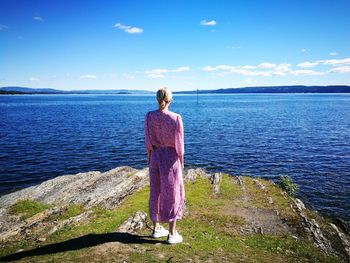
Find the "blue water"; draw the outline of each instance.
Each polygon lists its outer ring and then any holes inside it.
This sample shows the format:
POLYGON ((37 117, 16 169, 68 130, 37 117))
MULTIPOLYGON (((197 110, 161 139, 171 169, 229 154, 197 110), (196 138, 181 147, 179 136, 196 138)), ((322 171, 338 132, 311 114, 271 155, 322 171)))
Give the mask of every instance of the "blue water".
MULTIPOLYGON (((346 94, 233 94, 231 95, 200 95, 198 105, 196 96, 186 95, 176 95, 170 109, 183 115, 185 134, 185 162, 187 167, 201 167, 213 171, 227 172, 233 175, 247 175, 265 177, 276 179, 281 175, 287 174, 301 187, 299 195, 308 205, 325 214, 350 220, 350 95, 346 94)), ((143 132, 143 122, 145 113, 156 108, 155 96, 119 95, 29 95, 27 96, 0 96, 0 194, 26 187, 63 174, 72 174, 94 170, 106 171, 117 166, 127 165, 137 168, 146 167, 143 132)))

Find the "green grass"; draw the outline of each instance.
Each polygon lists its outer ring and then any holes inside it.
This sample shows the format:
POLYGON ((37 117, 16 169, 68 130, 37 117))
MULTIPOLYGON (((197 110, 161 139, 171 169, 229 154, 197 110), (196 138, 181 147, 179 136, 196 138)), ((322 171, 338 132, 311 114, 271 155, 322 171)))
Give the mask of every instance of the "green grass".
POLYGON ((85 205, 79 204, 69 204, 64 211, 56 217, 51 219, 61 220, 65 220, 78 215, 84 212, 85 211, 84 206, 85 205))
POLYGON ((23 220, 33 216, 36 214, 41 212, 53 206, 36 201, 27 199, 24 200, 20 200, 18 201, 9 208, 9 213, 13 215, 17 215, 21 217, 23 220))
MULTIPOLYGON (((281 235, 262 235, 258 234, 244 235, 238 231, 240 227, 246 224, 245 220, 238 216, 232 216, 226 210, 243 207, 242 198, 242 188, 233 182, 233 178, 224 174, 219 193, 214 195, 213 188, 208 179, 198 178, 195 183, 189 183, 185 185, 188 214, 183 219, 178 221, 178 229, 184 238, 184 242, 177 245, 168 245, 164 243, 154 244, 123 244, 119 247, 105 251, 99 251, 99 247, 86 247, 79 250, 69 250, 53 254, 24 258, 25 262, 37 261, 86 262, 104 262, 108 261, 119 262, 124 260, 128 262, 192 262, 238 262, 242 261, 247 262, 340 262, 340 258, 325 255, 308 242, 300 240, 296 241, 289 236, 281 235)), ((48 238, 46 242, 40 245, 56 243, 91 234, 114 233, 121 223, 137 211, 148 211, 148 204, 149 188, 145 187, 131 196, 127 197, 121 205, 112 211, 101 208, 95 208, 88 222, 68 226, 56 232, 48 238)), ((267 181, 260 181, 269 188, 268 195, 274 199, 273 209, 278 209, 287 216, 293 217, 289 198, 284 198, 278 187, 267 181)), ((257 207, 269 207, 264 191, 258 189, 253 181, 249 177, 244 177, 247 192, 250 197, 247 205, 257 207)), ((60 219, 79 213, 83 208, 79 206, 71 206, 60 219)), ((0 251, 1 256, 12 253, 19 247, 19 243, 0 251)), ((36 248, 38 244, 28 241, 20 244, 26 249, 36 248)), ((145 227, 138 235, 148 236, 152 231, 145 227)), ((151 224, 149 218, 147 224, 151 224)), ((112 242, 115 246, 118 242, 112 242)))

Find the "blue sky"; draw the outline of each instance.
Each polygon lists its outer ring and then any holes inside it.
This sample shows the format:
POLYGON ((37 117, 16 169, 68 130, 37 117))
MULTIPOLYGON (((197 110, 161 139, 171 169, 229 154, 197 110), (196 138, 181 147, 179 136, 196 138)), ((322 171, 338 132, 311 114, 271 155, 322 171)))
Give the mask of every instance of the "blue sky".
POLYGON ((40 88, 53 88, 65 90, 98 89, 137 89, 156 90, 161 86, 167 86, 173 90, 186 90, 275 85, 317 85, 350 84, 350 1, 303 0, 255 1, 109 1, 72 1, 58 0, 34 1, 0 0, 0 86, 22 86, 40 88))

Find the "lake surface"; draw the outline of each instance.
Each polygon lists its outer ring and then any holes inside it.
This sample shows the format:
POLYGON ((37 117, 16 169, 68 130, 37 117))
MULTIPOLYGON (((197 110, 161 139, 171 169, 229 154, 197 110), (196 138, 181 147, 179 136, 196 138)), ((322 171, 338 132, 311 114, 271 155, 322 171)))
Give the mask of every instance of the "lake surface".
MULTIPOLYGON (((182 114, 185 131, 185 166, 190 167, 201 167, 211 171, 225 172, 234 175, 247 175, 265 177, 275 180, 281 175, 289 175, 300 187, 299 196, 310 206, 325 214, 350 220, 350 94, 232 94, 230 95, 199 95, 199 104, 195 95, 175 95, 171 110, 182 114)), ((143 129, 144 117, 147 111, 157 108, 155 96, 141 95, 24 95, 22 96, 0 96, 0 195, 35 184, 60 175, 96 170, 105 171, 118 166, 126 165, 138 168, 147 166, 144 144, 143 129)))

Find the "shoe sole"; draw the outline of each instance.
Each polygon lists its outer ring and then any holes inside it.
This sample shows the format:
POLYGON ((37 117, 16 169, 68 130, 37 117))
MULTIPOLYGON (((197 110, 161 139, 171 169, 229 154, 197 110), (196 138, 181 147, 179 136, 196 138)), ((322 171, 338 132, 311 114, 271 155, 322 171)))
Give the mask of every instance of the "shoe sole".
POLYGON ((172 245, 182 243, 183 241, 176 242, 172 242, 166 241, 166 243, 172 245))
POLYGON ((163 235, 156 235, 152 234, 152 237, 155 238, 167 237, 168 235, 169 234, 163 235))

